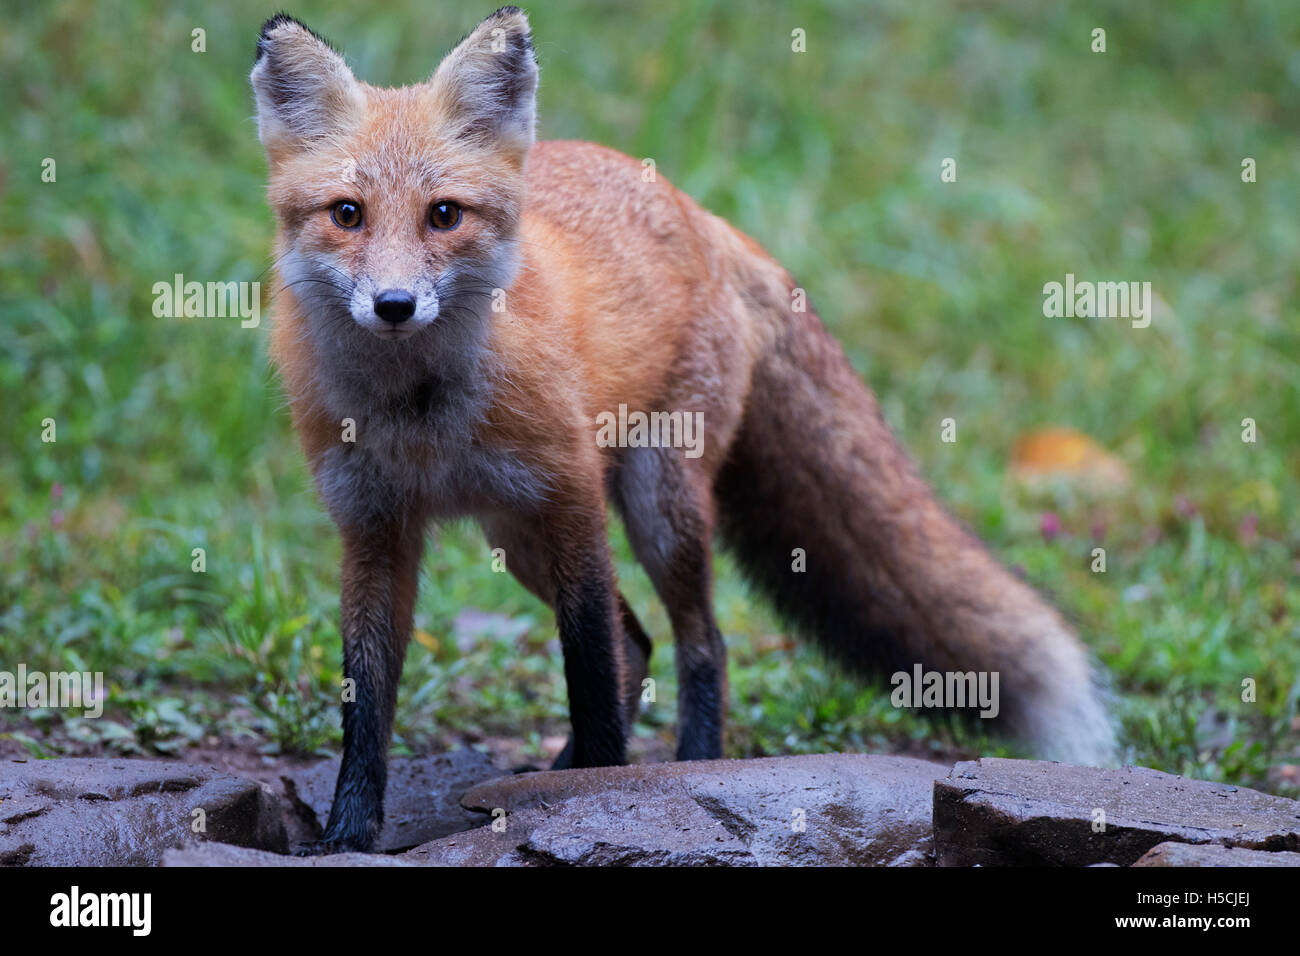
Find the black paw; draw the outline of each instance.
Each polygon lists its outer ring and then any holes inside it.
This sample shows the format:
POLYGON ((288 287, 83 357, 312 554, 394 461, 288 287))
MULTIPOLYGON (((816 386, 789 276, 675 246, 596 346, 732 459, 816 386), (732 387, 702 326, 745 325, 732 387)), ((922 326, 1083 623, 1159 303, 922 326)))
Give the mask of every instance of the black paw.
POLYGON ((299 844, 294 855, 302 857, 322 856, 348 852, 371 852, 371 847, 358 841, 342 838, 327 839, 323 838, 315 841, 299 844))

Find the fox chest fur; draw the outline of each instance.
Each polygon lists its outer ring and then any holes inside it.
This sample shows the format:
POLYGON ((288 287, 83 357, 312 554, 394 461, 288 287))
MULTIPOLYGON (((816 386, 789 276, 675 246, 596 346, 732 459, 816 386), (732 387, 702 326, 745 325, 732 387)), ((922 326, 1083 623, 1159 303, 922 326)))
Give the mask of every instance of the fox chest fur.
MULTIPOLYGON (((312 433, 304 435, 319 491, 332 516, 348 524, 366 524, 374 510, 385 510, 395 501, 402 501, 418 513, 435 520, 509 509, 528 509, 546 498, 555 478, 539 462, 512 446, 500 426, 499 392, 503 375, 480 330, 443 328, 439 340, 423 350, 363 339, 318 347, 311 390, 292 399, 296 418, 312 433)), ((480 320, 462 315, 460 321, 468 325, 480 320)))

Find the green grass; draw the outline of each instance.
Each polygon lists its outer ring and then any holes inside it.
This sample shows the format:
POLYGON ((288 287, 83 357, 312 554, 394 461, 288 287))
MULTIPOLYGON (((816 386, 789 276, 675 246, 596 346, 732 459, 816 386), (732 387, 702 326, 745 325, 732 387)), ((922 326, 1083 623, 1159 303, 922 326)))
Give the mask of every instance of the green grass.
MULTIPOLYGON (((846 2, 811 5, 687 2, 646 7, 548 3, 531 12, 542 68, 541 136, 596 139, 656 163, 665 176, 752 235, 791 269, 880 396, 889 419, 955 512, 1066 610, 1112 674, 1130 760, 1163 769, 1281 790, 1296 752, 1300 677, 1300 332, 1296 304, 1300 10, 1290 3, 1056 4, 846 2), (1044 424, 1079 427, 1125 460, 1134 478, 1126 494, 1096 497, 1065 485, 1031 494, 1005 477, 1015 437, 1044 424), (1042 317, 1041 286, 1072 272, 1082 278, 1149 280, 1162 305, 1154 324, 1042 317), (1088 570, 1095 535, 1109 554, 1105 575, 1088 570), (1044 511, 1058 514, 1063 533, 1047 541, 1038 526, 1044 511), (958 443, 939 441, 940 420, 958 418, 958 443), (940 160, 958 158, 958 182, 940 183, 940 160), (1089 52, 1092 27, 1107 28, 1108 52, 1089 52), (1258 161, 1258 183, 1240 182, 1243 156, 1258 161), (1259 442, 1240 442, 1242 418, 1258 422, 1259 442), (790 52, 793 28, 807 30, 808 53, 790 52), (1245 677, 1257 680, 1257 701, 1240 700, 1245 677)), ((180 273, 199 281, 265 279, 272 228, 246 78, 263 3, 128 5, 19 3, 0 33, 0 66, 7 107, 0 147, 0 444, 0 667, 104 670, 113 695, 104 719, 81 722, 54 712, 0 712, 0 729, 32 752, 174 752, 214 739, 297 753, 338 746, 337 541, 313 495, 258 333, 231 320, 154 318, 152 284, 180 273), (40 182, 42 158, 56 158, 57 182, 40 182), (194 547, 206 549, 207 573, 190 572, 194 547), (193 28, 205 28, 207 53, 190 52, 193 28), (41 443, 44 418, 57 420, 57 443, 41 443)), ((492 566, 479 533, 456 526, 429 553, 399 708, 398 746, 413 750, 513 736, 533 752, 566 725, 562 674, 552 615, 492 566)), ((862 688, 783 640, 781 628, 720 558, 716 605, 731 653, 731 751, 737 755, 850 748, 946 754, 996 749, 973 729, 892 709, 882 684, 862 688)), ((344 47, 359 76, 383 84, 421 80, 482 10, 405 0, 380 6, 304 3, 290 10, 344 47)), ((671 740, 675 692, 666 618, 620 540, 619 565, 631 598, 657 639, 658 700, 637 732, 671 740)))

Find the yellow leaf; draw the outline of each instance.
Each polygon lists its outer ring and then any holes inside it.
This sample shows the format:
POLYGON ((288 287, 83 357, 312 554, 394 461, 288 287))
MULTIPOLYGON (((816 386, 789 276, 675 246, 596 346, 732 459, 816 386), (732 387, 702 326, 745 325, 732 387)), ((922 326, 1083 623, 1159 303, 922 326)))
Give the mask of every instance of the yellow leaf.
POLYGON ((1017 478, 1029 482, 1053 476, 1080 479, 1085 483, 1100 489, 1117 489, 1128 485, 1128 469, 1120 459, 1105 450, 1090 437, 1074 429, 1063 427, 1049 427, 1022 435, 1017 439, 1012 453, 1011 471, 1017 478))

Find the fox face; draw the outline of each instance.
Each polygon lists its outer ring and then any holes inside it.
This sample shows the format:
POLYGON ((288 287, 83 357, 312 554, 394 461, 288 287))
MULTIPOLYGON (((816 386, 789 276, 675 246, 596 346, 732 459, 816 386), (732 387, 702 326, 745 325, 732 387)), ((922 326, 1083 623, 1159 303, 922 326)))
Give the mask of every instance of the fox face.
POLYGON ((306 308, 310 335, 322 346, 388 342, 394 350, 416 335, 436 336, 440 326, 481 323, 496 291, 509 286, 518 267, 518 233, 524 197, 524 164, 534 136, 536 70, 526 18, 503 11, 464 39, 425 83, 399 89, 379 89, 357 81, 339 54, 303 25, 287 17, 277 17, 264 29, 251 79, 257 98, 259 133, 270 163, 269 199, 278 221, 277 265, 284 285, 306 308))

